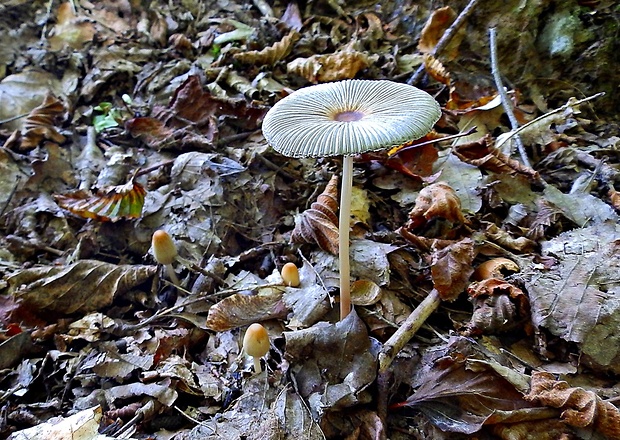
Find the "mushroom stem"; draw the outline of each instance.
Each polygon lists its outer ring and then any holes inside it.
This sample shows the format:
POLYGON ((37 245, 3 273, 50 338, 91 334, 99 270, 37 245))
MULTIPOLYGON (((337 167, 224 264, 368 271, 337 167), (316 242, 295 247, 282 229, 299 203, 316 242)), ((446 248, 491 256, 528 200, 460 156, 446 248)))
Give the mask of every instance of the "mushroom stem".
POLYGON ((262 359, 259 357, 252 357, 253 361, 255 373, 258 374, 262 372, 262 368, 260 359, 262 359))
POLYGON ((182 285, 181 284, 176 274, 172 264, 171 263, 169 264, 165 264, 165 269, 168 276, 172 282, 176 287, 180 287, 182 285))
POLYGON ((352 187, 353 165, 353 157, 349 155, 343 157, 343 169, 341 187, 341 195, 339 215, 339 261, 340 283, 340 319, 342 320, 351 312, 350 287, 350 260, 349 240, 350 218, 352 187))

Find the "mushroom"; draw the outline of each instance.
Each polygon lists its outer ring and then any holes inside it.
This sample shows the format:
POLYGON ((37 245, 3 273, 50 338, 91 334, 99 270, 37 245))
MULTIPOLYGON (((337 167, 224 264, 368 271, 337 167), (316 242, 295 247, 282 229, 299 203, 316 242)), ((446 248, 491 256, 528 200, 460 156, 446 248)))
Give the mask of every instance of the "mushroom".
POLYGON ((346 80, 338 82, 320 84, 300 89, 276 103, 268 112, 263 120, 262 131, 268 143, 279 153, 292 157, 312 157, 343 156, 343 165, 339 219, 340 315, 343 320, 351 310, 350 297, 349 235, 353 161, 352 155, 379 150, 422 137, 430 131, 442 114, 438 103, 427 93, 412 86, 385 80, 346 80))
POLYGON ((262 370, 260 359, 263 356, 269 351, 270 345, 269 337, 265 327, 257 323, 253 323, 247 328, 243 341, 243 351, 249 356, 253 357, 254 367, 256 373, 260 373, 262 370))
POLYGON ((170 235, 165 230, 158 230, 153 233, 152 240, 152 244, 153 254, 156 261, 164 266, 169 277, 176 286, 180 286, 180 282, 174 271, 172 264, 177 257, 178 253, 176 246, 170 235))
POLYGON ((291 262, 288 262, 282 267, 281 272, 281 276, 284 282, 287 286, 294 287, 298 287, 300 284, 299 270, 295 264, 291 262))

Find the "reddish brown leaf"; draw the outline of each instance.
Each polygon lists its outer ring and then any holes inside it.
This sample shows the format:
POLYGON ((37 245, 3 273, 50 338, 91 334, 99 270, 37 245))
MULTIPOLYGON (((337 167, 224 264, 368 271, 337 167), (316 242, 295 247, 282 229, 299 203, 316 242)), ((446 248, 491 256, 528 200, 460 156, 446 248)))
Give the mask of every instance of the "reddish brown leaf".
POLYGON ((316 243, 322 249, 335 255, 338 255, 338 239, 339 235, 338 226, 338 218, 337 214, 338 208, 338 176, 333 176, 323 192, 311 206, 311 208, 300 214, 296 219, 296 226, 292 233, 291 240, 297 243, 316 243))
POLYGON ((439 293, 442 300, 447 301, 455 300, 460 293, 464 291, 473 272, 473 261, 475 257, 474 241, 470 238, 466 238, 451 245, 434 251, 432 256, 431 271, 431 275, 434 287, 439 293))
POLYGON ((545 372, 534 372, 532 374, 530 394, 524 396, 526 400, 555 408, 559 408, 563 410, 561 417, 564 421, 572 426, 583 428, 590 427, 610 439, 620 438, 620 412, 612 403, 604 401, 592 391, 587 391, 579 387, 570 387, 567 382, 556 380, 552 374, 545 372))

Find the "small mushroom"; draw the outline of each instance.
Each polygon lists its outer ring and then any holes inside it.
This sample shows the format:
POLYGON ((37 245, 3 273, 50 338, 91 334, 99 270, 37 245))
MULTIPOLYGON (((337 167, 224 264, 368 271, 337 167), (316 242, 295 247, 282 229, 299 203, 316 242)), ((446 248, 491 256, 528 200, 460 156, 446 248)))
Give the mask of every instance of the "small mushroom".
POLYGON ((152 240, 152 244, 153 254, 156 261, 164 266, 169 277, 176 286, 180 286, 180 282, 174 271, 172 264, 178 256, 178 252, 175 244, 170 235, 165 230, 158 230, 153 233, 152 240))
POLYGON ((265 116, 262 127, 263 133, 268 143, 279 153, 292 157, 310 157, 343 156, 343 167, 339 221, 340 316, 343 320, 351 310, 350 288, 349 237, 351 195, 353 168, 353 155, 383 149, 422 137, 430 131, 442 114, 438 103, 427 93, 412 86, 385 80, 346 80, 306 87, 291 94, 274 105, 265 116))
POLYGON ((300 284, 299 270, 295 264, 291 262, 288 262, 282 267, 281 272, 281 276, 284 282, 287 286, 294 287, 298 287, 300 284))
POLYGON ((269 351, 270 345, 269 337, 265 327, 257 323, 253 323, 247 328, 243 341, 243 351, 249 356, 253 357, 254 367, 256 373, 260 373, 262 370, 260 359, 263 356, 269 351))

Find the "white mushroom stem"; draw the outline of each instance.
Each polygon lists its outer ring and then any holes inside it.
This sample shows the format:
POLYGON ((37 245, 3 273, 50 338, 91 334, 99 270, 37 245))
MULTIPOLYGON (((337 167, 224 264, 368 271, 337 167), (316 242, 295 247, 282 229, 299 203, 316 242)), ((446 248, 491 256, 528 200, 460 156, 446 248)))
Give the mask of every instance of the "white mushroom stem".
POLYGON ((166 264, 164 265, 166 272, 168 276, 172 282, 176 287, 180 287, 181 285, 180 281, 177 276, 174 269, 172 264, 170 263, 171 264, 166 264))
POLYGON ((353 164, 353 157, 349 155, 343 157, 343 169, 341 187, 341 195, 339 215, 339 261, 340 283, 340 319, 342 320, 351 312, 350 285, 350 258, 349 239, 350 219, 352 188, 353 164))
POLYGON ((260 373, 262 372, 261 359, 260 357, 252 357, 254 366, 255 373, 259 374, 260 373))

